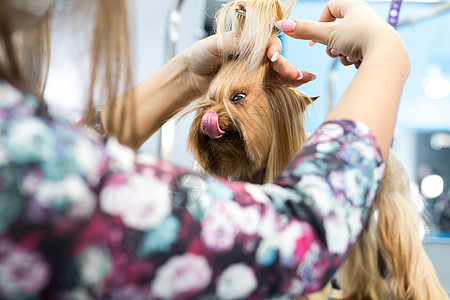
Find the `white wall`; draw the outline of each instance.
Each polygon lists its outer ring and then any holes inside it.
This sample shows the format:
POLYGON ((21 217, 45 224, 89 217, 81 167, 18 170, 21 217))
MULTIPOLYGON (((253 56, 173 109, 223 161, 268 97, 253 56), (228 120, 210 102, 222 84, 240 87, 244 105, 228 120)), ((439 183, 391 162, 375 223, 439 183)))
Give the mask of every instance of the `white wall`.
MULTIPOLYGON (((160 1, 134 0, 136 8, 136 26, 137 52, 136 77, 138 81, 142 81, 163 65, 166 59, 166 43, 169 14, 174 5, 178 1, 160 1)), ((203 37, 203 29, 205 7, 204 0, 184 0, 182 8, 180 31, 180 38, 177 51, 178 53, 185 49, 190 45, 203 37)), ((171 159, 175 163, 182 166, 190 168, 192 165, 192 158, 189 154, 185 152, 185 143, 188 131, 192 118, 187 118, 177 122, 175 129, 175 136, 171 159)), ((158 154, 159 140, 159 132, 141 147, 141 151, 154 154, 158 154)))

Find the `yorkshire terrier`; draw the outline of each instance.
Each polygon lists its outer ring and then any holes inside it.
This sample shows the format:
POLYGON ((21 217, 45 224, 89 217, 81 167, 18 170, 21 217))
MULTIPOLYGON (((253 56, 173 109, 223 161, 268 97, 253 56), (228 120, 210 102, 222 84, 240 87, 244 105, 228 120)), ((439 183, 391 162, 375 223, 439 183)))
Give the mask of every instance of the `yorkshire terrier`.
MULTIPOLYGON (((223 7, 217 18, 218 41, 227 32, 231 32, 239 39, 239 50, 236 55, 221 42, 222 63, 205 96, 186 112, 196 112, 188 138, 188 147, 204 171, 232 180, 238 180, 261 184, 272 181, 280 174, 301 148, 306 138, 304 127, 305 108, 317 98, 307 96, 294 88, 280 84, 272 74, 270 63, 265 56, 269 41, 276 35, 275 22, 288 17, 296 0, 248 0, 230 2, 223 7)), ((338 271, 337 280, 340 290, 332 290, 329 284, 323 290, 302 299, 448 299, 423 248, 419 234, 420 217, 410 196, 409 180, 401 164, 394 155, 390 153, 384 178, 369 217, 357 242, 347 259, 338 271)))

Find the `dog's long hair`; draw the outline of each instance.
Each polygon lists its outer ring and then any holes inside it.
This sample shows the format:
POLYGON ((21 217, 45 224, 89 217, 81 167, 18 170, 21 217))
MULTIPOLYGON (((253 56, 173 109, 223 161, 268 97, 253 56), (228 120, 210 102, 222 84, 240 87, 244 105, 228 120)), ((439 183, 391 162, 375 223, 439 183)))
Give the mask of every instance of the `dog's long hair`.
POLYGON ((284 8, 279 1, 270 0, 266 1, 240 1, 228 3, 219 15, 217 28, 222 58, 221 67, 211 84, 205 97, 187 112, 198 111, 188 137, 188 146, 205 171, 234 180, 243 180, 255 183, 260 183, 270 181, 279 174, 302 145, 306 137, 303 127, 306 106, 316 99, 307 96, 294 88, 283 86, 274 78, 264 51, 270 41, 278 32, 275 27, 275 21, 289 14, 295 1, 286 1, 284 8), (220 138, 212 138, 202 132, 202 127, 205 123, 204 114, 212 111, 219 122, 209 131, 225 131, 220 138), (224 37, 230 30, 240 43, 231 47, 224 41, 224 37), (236 95, 241 95, 242 99, 234 102, 236 95), (280 118, 290 120, 289 122, 279 122, 280 118))
POLYGON ((419 228, 422 220, 417 210, 417 206, 410 193, 410 181, 401 163, 391 151, 386 166, 385 175, 370 215, 358 240, 347 259, 341 267, 338 273, 338 278, 347 299, 449 299, 440 284, 433 267, 426 254, 419 235, 419 228))
MULTIPOLYGON (((271 181, 278 176, 303 145, 306 137, 303 127, 306 107, 315 100, 291 87, 281 85, 273 75, 270 64, 266 56, 268 42, 278 33, 274 22, 288 17, 296 0, 247 0, 230 2, 222 9, 217 18, 217 30, 222 59, 221 67, 203 98, 186 112, 197 112, 189 133, 188 146, 203 169, 208 172, 233 180, 242 180, 260 184, 271 181), (223 37, 230 32, 235 35, 239 44, 232 47, 227 46, 223 37)), ((330 286, 319 292, 303 299, 382 299, 448 299, 423 248, 419 235, 420 218, 409 192, 409 180, 402 166, 393 154, 389 154, 385 176, 369 217, 357 242, 346 261, 340 268, 337 276, 341 291, 329 293, 330 286)))

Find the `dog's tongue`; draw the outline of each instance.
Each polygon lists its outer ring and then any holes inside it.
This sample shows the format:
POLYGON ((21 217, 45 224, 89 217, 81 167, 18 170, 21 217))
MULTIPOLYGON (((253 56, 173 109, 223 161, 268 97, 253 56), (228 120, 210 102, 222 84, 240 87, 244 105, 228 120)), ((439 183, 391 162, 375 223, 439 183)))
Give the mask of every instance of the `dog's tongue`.
POLYGON ((216 112, 212 111, 208 111, 207 113, 203 115, 202 120, 202 129, 203 133, 207 135, 211 138, 213 139, 217 139, 221 137, 226 132, 222 130, 221 131, 218 121, 218 116, 216 112))

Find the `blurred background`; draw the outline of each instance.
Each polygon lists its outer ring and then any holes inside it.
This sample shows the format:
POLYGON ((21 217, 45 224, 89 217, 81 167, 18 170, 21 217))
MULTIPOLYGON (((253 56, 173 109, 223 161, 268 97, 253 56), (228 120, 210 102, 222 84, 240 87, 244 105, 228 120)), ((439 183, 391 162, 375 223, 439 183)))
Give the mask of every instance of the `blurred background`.
MULTIPOLYGON (((411 185, 416 197, 425 199, 425 206, 421 208, 429 221, 424 231, 424 244, 445 289, 450 293, 450 209, 450 0, 438 1, 404 1, 400 13, 398 30, 407 45, 411 60, 411 73, 404 90, 395 133, 393 148, 399 155, 411 180, 411 185)), ((212 20, 217 10, 224 1, 218 0, 172 0, 168 1, 128 0, 133 14, 131 29, 134 42, 134 59, 136 84, 156 71, 175 53, 180 52, 196 41, 212 33, 212 20)), ((317 80, 298 88, 307 94, 320 97, 308 111, 307 131, 314 131, 322 122, 331 106, 335 104, 341 96, 356 72, 355 68, 342 66, 326 55, 324 46, 317 44, 310 48, 307 41, 300 41, 282 36, 284 55, 301 70, 306 70, 317 75, 317 80)), ((86 60, 81 54, 80 47, 74 47, 67 37, 73 34, 56 28, 53 38, 61 42, 56 44, 52 58, 46 97, 50 107, 72 120, 77 120, 82 114, 85 81, 79 79, 86 70, 86 60)), ((185 149, 185 143, 192 116, 170 123, 143 145, 139 151, 161 156, 183 167, 192 168, 193 158, 185 149)), ((291 17, 295 19, 317 20, 326 1, 316 0, 298 0, 291 17)), ((384 19, 388 18, 391 1, 367 1, 384 19)))

